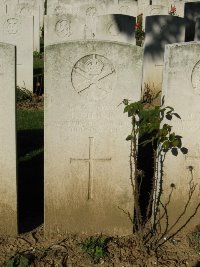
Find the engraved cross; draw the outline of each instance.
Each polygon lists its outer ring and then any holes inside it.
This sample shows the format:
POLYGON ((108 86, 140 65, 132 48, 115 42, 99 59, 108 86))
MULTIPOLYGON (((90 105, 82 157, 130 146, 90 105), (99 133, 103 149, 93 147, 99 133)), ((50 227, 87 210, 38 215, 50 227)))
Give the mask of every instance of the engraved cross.
POLYGON ((87 163, 88 163, 89 172, 88 183, 88 189, 87 196, 88 200, 92 199, 93 197, 93 185, 94 179, 93 168, 94 162, 100 161, 99 162, 111 161, 111 158, 94 158, 94 137, 89 137, 89 157, 87 158, 70 158, 70 163, 72 163, 74 161, 83 161, 87 163))

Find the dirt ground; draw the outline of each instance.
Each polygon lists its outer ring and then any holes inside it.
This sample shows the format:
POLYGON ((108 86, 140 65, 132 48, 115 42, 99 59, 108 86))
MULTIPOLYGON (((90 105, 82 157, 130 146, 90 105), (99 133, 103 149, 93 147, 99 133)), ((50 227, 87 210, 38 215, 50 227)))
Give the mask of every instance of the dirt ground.
POLYGON ((160 251, 159 249, 157 257, 153 252, 149 252, 149 255, 145 255, 136 245, 134 236, 122 237, 111 237, 107 245, 108 252, 106 257, 99 259, 98 263, 95 263, 92 257, 85 252, 82 245, 84 241, 88 239, 88 236, 80 235, 73 235, 69 234, 65 236, 57 235, 58 236, 45 237, 43 233, 43 226, 42 226, 28 233, 22 234, 16 237, 0 237, 0 267, 14 266, 18 266, 22 267, 26 266, 37 267, 89 267, 95 266, 116 267, 133 267, 170 266, 181 266, 200 267, 200 240, 193 240, 184 234, 179 235, 172 241, 168 241, 160 251), (10 263, 13 255, 17 259, 17 255, 23 255, 30 260, 30 265, 8 265, 10 258, 10 263))

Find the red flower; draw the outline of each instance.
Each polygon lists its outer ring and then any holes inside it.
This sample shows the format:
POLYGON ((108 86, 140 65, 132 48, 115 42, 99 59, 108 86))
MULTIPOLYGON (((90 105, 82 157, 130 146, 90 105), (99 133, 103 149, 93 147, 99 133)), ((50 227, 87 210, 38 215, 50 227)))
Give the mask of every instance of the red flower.
POLYGON ((138 21, 135 26, 136 29, 139 29, 140 27, 140 23, 138 21))
POLYGON ((171 6, 171 10, 172 12, 176 12, 176 7, 175 6, 171 6))

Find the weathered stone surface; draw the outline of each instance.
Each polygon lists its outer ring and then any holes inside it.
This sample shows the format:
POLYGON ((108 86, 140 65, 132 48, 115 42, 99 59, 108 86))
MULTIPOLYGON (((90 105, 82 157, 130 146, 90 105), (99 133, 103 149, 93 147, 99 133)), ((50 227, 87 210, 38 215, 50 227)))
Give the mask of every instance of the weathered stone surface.
POLYGON ((17 86, 25 87, 32 92, 33 88, 33 17, 11 16, 0 16, 0 41, 16 45, 17 49, 17 86))
POLYGON ((136 41, 135 36, 135 30, 136 18, 130 16, 117 14, 113 14, 111 15, 106 15, 98 16, 96 20, 96 26, 95 39, 106 40, 122 42, 130 43, 131 44, 135 44, 136 41))
POLYGON ((124 98, 139 100, 140 94, 142 59, 142 49, 136 46, 118 43, 94 41, 78 41, 52 45, 46 47, 45 60, 45 90, 46 94, 45 102, 45 233, 53 232, 94 233, 118 234, 123 235, 132 233, 132 224, 121 209, 128 211, 133 215, 133 199, 129 177, 129 143, 124 140, 131 129, 131 121, 123 111, 123 105, 119 105, 124 98))
MULTIPOLYGON (((168 210, 168 216, 170 219, 170 224, 175 221, 183 210, 189 195, 189 183, 191 179, 190 169, 192 168, 193 170, 194 183, 197 184, 196 191, 188 208, 185 216, 181 219, 181 223, 192 214, 197 203, 199 203, 200 166, 200 137, 199 133, 200 129, 200 107, 199 103, 200 99, 200 44, 196 42, 185 43, 170 45, 166 46, 165 57, 165 62, 163 76, 163 94, 165 97, 165 105, 173 107, 177 113, 181 116, 181 120, 177 118, 171 121, 167 121, 165 122, 173 126, 172 132, 183 136, 183 145, 189 149, 188 154, 184 155, 180 152, 176 158, 170 154, 167 155, 164 165, 164 200, 166 203, 170 189, 171 191, 170 185, 175 183, 175 188, 173 194, 168 210)), ((199 217, 200 213, 198 211, 198 215, 192 219, 190 226, 199 224, 199 217)))
POLYGON ((15 118, 16 114, 15 109, 15 63, 15 46, 8 44, 0 43, 0 97, 1 101, 0 110, 0 145, 1 149, 0 166, 0 216, 0 235, 7 235, 5 234, 13 235, 17 234, 17 190, 16 185, 17 181, 16 176, 16 125, 15 118))
POLYGON ((85 39, 86 37, 86 23, 84 19, 85 18, 75 16, 70 14, 65 14, 67 15, 49 15, 45 16, 44 23, 44 42, 45 46, 50 45, 48 44, 58 43, 71 40, 78 40, 85 39))
POLYGON ((184 41, 185 31, 185 26, 184 19, 174 16, 147 16, 146 21, 145 41, 144 46, 144 51, 143 74, 143 92, 144 90, 144 83, 149 84, 155 93, 161 90, 162 86, 162 80, 163 60, 165 45, 167 44, 184 41))
MULTIPOLYGON (((13 14, 15 16, 29 17, 33 17, 33 30, 31 28, 30 31, 33 31, 33 49, 38 52, 40 51, 40 10, 39 6, 38 6, 33 3, 19 3, 21 4, 17 4, 13 14)), ((8 14, 11 15, 11 13, 8 14)))

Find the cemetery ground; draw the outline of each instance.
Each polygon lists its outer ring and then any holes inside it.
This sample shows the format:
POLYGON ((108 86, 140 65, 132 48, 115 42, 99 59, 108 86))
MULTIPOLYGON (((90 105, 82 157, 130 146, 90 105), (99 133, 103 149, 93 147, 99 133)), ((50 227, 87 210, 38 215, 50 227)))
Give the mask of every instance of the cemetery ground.
POLYGON ((18 184, 19 222, 19 229, 21 234, 15 237, 6 236, 0 238, 0 266, 4 267, 15 266, 25 267, 26 266, 46 267, 51 266, 64 267, 71 267, 114 266, 118 267, 173 266, 190 266, 196 267, 200 266, 200 228, 192 229, 187 234, 182 232, 167 242, 158 250, 157 255, 151 250, 147 254, 137 246, 136 238, 134 234, 130 236, 123 237, 98 235, 93 237, 84 235, 66 234, 65 236, 60 234, 55 234, 51 236, 44 236, 43 221, 43 214, 44 210, 43 203, 43 157, 43 97, 35 96, 21 92, 17 95, 24 101, 18 101, 17 106, 17 118, 18 184))

